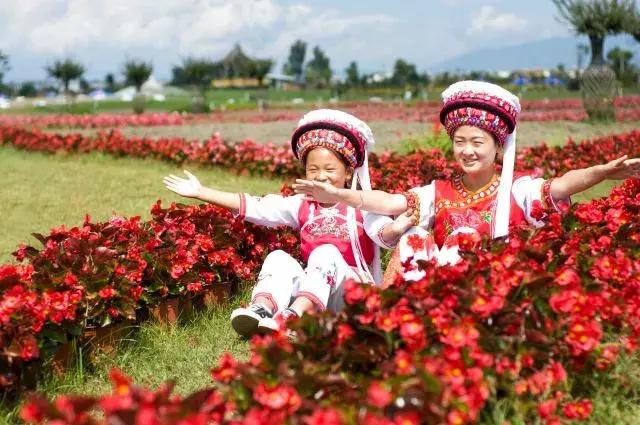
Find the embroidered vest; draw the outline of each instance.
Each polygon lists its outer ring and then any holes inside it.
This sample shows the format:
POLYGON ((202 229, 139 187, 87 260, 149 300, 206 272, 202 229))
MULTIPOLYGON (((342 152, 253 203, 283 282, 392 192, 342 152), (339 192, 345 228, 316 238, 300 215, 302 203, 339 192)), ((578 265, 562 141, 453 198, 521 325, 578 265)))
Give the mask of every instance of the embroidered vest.
MULTIPOLYGON (((330 244, 336 246, 347 263, 352 267, 357 267, 351 245, 347 220, 347 208, 345 204, 339 203, 331 207, 322 207, 317 202, 303 201, 298 213, 300 227, 301 252, 304 262, 308 261, 310 253, 317 247, 324 244, 330 244)), ((356 219, 358 226, 358 235, 363 254, 367 264, 371 264, 374 256, 374 244, 364 230, 362 212, 357 208, 356 213, 356 219)))
MULTIPOLYGON (((450 180, 435 180, 435 215, 433 231, 436 244, 440 247, 447 245, 448 240, 454 241, 451 235, 458 230, 469 232, 475 231, 482 235, 491 235, 495 219, 495 210, 497 202, 497 195, 500 179, 497 174, 489 184, 476 192, 470 192, 464 186, 460 176, 456 175, 450 180)), ((517 225, 526 221, 525 214, 515 201, 511 193, 510 227, 517 225)), ((514 180, 518 178, 514 175, 514 180)))

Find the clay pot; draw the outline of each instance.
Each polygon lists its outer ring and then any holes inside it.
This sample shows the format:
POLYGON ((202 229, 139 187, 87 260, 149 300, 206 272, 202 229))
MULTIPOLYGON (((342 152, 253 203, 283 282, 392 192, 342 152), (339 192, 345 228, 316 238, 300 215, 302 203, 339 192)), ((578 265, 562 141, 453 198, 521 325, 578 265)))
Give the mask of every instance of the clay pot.
POLYGON ((201 293, 198 298, 198 303, 200 307, 207 308, 215 306, 219 306, 229 301, 231 294, 231 285, 225 284, 215 284, 211 286, 204 289, 201 293))
POLYGON ((88 354, 89 360, 93 360, 98 352, 110 355, 114 355, 120 341, 124 339, 131 330, 131 321, 124 321, 101 327, 88 327, 84 329, 82 339, 84 350, 88 354))
POLYGON ((150 316, 154 318, 158 322, 163 325, 167 325, 176 323, 179 317, 190 314, 192 310, 192 303, 191 298, 170 298, 162 301, 155 306, 150 306, 149 309, 150 316))

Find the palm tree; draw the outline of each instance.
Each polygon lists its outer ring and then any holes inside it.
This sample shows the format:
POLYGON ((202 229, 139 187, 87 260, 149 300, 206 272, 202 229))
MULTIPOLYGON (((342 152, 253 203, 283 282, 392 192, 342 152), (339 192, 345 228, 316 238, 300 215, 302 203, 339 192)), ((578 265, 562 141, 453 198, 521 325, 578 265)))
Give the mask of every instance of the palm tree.
POLYGON ((582 76, 582 88, 584 105, 591 119, 613 119, 615 115, 613 100, 616 88, 616 76, 614 72, 606 63, 603 56, 603 47, 606 36, 628 32, 630 33, 634 24, 634 19, 637 14, 635 0, 552 0, 558 9, 560 20, 570 25, 576 34, 585 35, 589 38, 591 50, 591 63, 582 76))
POLYGON ((73 61, 74 60, 68 58, 66 59, 57 59, 52 65, 46 66, 46 70, 50 77, 60 81, 63 86, 65 95, 69 94, 69 85, 70 81, 80 78, 85 73, 85 68, 81 63, 73 61))
POLYGON ((151 62, 144 62, 143 60, 129 59, 124 64, 122 72, 125 78, 126 84, 131 84, 135 86, 136 90, 136 95, 133 100, 133 108, 134 112, 140 114, 144 112, 145 108, 145 97, 141 92, 141 87, 149 78, 153 70, 153 66, 151 62))

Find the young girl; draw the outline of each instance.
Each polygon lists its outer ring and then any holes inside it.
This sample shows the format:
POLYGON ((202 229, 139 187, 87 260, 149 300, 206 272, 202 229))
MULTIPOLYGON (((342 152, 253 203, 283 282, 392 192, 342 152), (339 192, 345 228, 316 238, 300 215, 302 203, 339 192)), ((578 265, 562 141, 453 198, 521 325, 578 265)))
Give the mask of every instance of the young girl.
MULTIPOLYGON (((318 202, 303 199, 300 195, 288 197, 277 195, 255 197, 247 194, 229 193, 201 186, 195 176, 185 171, 189 179, 172 176, 165 177, 164 182, 167 188, 183 196, 195 198, 231 209, 250 222, 267 226, 289 226, 300 231, 301 253, 307 265, 305 269, 290 255, 280 250, 272 252, 267 256, 261 270, 248 307, 234 310, 231 316, 232 327, 241 335, 248 337, 258 332, 278 328, 277 315, 285 321, 292 317, 298 317, 310 309, 339 311, 343 306, 343 283, 350 278, 367 283, 381 283, 379 252, 374 242, 381 244, 379 234, 382 225, 387 223, 386 217, 369 214, 344 203, 318 202)), ((293 152, 303 164, 307 181, 320 182, 335 188, 344 188, 351 179, 353 189, 358 182, 363 190, 371 190, 368 169, 368 150, 374 143, 371 130, 365 123, 350 115, 336 110, 317 110, 304 115, 291 139, 293 152)))
MULTIPOLYGON (((412 223, 407 224, 404 233, 401 226, 383 226, 381 238, 392 243, 400 238, 399 259, 395 259, 396 268, 413 256, 413 266, 404 270, 406 279, 419 279, 425 273, 417 269, 415 259, 436 259, 441 265, 459 261, 457 235, 464 233, 490 235, 495 238, 507 235, 509 227, 525 222, 538 226, 544 224, 531 216, 535 201, 541 201, 543 206, 557 209, 560 202, 568 202, 571 195, 581 192, 606 179, 625 179, 640 173, 640 159, 627 159, 626 155, 606 164, 570 171, 560 177, 546 180, 521 173, 514 175, 516 135, 516 119, 520 109, 518 98, 507 90, 490 83, 474 81, 463 81, 454 84, 443 92, 443 105, 439 117, 452 140, 454 157, 463 171, 449 180, 436 180, 425 186, 412 189, 404 194, 391 194, 380 191, 361 192, 333 187, 316 181, 298 180, 294 188, 297 192, 321 202, 342 202, 348 205, 357 205, 364 210, 380 214, 397 215, 410 210, 414 215, 412 223), (499 154, 503 154, 502 171, 500 175, 496 172, 496 161, 499 154), (418 246, 410 236, 418 234, 425 243, 418 246)), ((385 273, 385 283, 394 278, 395 274, 385 273)))

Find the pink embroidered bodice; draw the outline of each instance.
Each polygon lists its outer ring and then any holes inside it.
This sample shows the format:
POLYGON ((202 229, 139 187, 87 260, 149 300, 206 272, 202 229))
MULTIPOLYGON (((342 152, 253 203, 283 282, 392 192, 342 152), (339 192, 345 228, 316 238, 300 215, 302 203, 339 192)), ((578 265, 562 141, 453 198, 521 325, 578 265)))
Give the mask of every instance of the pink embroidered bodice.
MULTIPOLYGON (((306 263, 314 248, 324 244, 330 244, 336 246, 347 263, 353 267, 357 267, 349 236, 347 218, 347 208, 345 204, 339 203, 331 207, 322 207, 317 202, 303 201, 298 212, 298 220, 300 228, 301 253, 306 263)), ((358 224, 358 235, 363 254, 367 264, 371 264, 374 257, 374 244, 365 231, 363 225, 363 216, 360 210, 356 210, 356 220, 358 224)))

